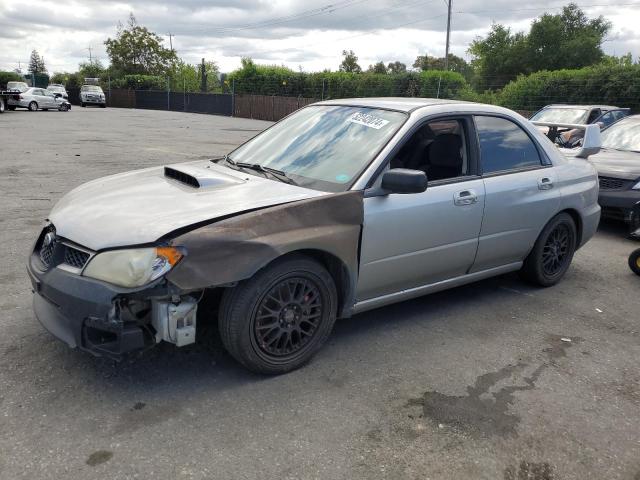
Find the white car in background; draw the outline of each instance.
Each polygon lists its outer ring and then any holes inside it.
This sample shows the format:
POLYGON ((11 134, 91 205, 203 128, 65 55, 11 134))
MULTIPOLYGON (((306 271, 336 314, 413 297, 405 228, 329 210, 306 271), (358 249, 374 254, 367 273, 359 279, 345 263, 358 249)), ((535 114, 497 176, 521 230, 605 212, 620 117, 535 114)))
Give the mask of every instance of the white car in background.
POLYGON ((56 97, 53 92, 46 89, 29 87, 28 89, 8 98, 8 107, 11 111, 17 108, 25 108, 31 111, 55 109, 62 111, 69 111, 72 105, 65 99, 60 97, 56 97))
POLYGON ((80 92, 80 102, 82 107, 86 107, 88 105, 98 105, 102 108, 106 108, 106 100, 105 95, 103 91, 100 86, 94 85, 82 85, 80 92))
POLYGON ((47 86, 47 90, 51 92, 56 96, 60 96, 66 100, 68 100, 68 94, 64 85, 60 84, 50 84, 47 86))

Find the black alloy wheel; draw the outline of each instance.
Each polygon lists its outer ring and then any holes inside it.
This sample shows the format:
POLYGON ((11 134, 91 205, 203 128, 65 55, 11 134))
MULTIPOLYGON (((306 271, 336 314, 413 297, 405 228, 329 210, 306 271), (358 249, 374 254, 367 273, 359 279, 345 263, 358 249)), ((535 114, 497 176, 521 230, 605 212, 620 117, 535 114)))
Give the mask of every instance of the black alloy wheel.
POLYGON ((233 357, 250 370, 266 374, 282 374, 300 367, 310 360, 328 338, 336 319, 338 307, 338 296, 333 278, 322 264, 309 257, 297 254, 292 254, 276 260, 250 278, 224 291, 219 311, 219 330, 222 341, 226 349, 233 357))
POLYGON ((529 282, 545 287, 553 286, 560 281, 570 266, 578 241, 576 225, 572 217, 567 213, 563 212, 551 219, 543 229, 526 259, 520 272, 522 277, 529 282))
POLYGON ((286 357, 295 355, 307 345, 316 333, 322 317, 323 309, 322 295, 318 286, 313 279, 306 277, 290 277, 276 283, 262 298, 257 308, 252 322, 255 346, 265 355, 275 357, 286 357))
POLYGON ((566 267, 567 261, 570 257, 569 249, 572 245, 571 238, 573 234, 566 224, 559 224, 551 231, 543 248, 542 257, 542 261, 544 273, 551 277, 555 275, 566 267))

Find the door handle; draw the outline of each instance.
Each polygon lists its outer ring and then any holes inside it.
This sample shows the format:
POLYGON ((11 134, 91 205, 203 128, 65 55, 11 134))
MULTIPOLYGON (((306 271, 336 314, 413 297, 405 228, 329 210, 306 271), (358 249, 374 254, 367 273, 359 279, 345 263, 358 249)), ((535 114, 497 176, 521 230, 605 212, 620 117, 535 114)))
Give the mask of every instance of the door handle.
POLYGON ((553 183, 551 179, 547 177, 544 177, 538 180, 538 188, 541 190, 548 190, 553 188, 553 183))
POLYGON ((464 190, 454 194, 454 204, 458 206, 470 205, 477 203, 478 199, 476 192, 473 190, 464 190))

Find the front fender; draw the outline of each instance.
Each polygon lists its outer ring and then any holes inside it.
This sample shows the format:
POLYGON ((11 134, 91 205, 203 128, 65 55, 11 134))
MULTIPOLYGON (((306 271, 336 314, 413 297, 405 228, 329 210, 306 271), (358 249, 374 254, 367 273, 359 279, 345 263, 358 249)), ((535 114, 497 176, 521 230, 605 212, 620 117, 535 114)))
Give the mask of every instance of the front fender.
POLYGON ((301 250, 313 250, 327 253, 341 261, 349 275, 349 292, 343 292, 347 309, 351 306, 357 280, 359 244, 364 215, 362 192, 353 191, 336 194, 330 194, 246 213, 205 226, 176 237, 170 242, 174 245, 186 247, 187 255, 167 276, 168 280, 183 290, 190 290, 220 286, 250 278, 259 270, 277 258, 288 253, 301 250))

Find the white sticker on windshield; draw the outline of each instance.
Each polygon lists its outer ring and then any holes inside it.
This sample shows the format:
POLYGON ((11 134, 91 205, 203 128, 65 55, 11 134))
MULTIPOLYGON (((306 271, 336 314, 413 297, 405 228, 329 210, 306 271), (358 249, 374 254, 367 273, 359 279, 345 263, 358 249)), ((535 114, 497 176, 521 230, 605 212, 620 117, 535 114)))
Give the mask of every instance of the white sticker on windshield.
POLYGON ((349 122, 358 124, 366 126, 372 128, 376 129, 380 129, 389 123, 389 120, 382 119, 366 113, 359 112, 354 114, 349 118, 349 122))

